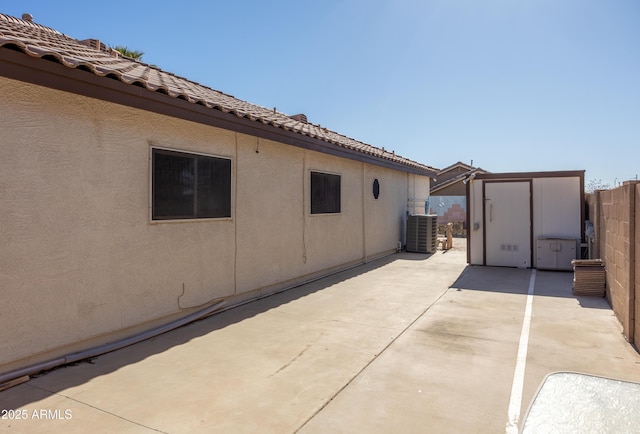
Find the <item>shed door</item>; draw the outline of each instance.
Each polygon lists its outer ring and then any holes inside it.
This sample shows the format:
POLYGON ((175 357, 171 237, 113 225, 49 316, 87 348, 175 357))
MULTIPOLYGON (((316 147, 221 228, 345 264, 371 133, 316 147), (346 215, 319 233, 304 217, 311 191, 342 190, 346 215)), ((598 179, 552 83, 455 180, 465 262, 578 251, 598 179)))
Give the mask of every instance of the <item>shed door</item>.
POLYGON ((484 182, 485 232, 485 265, 495 266, 531 267, 531 181, 518 181, 516 182, 484 182))

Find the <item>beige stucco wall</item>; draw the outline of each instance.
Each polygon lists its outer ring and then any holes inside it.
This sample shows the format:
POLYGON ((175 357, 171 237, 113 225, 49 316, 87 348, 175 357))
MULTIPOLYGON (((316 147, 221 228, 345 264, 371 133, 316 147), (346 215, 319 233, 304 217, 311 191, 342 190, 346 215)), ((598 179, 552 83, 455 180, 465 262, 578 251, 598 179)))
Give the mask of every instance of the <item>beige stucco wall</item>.
POLYGON ((402 235, 408 198, 428 195, 430 179, 235 133, 1 78, 0 116, 2 120, 0 172, 0 282, 5 307, 0 318, 0 373, 113 339, 192 311, 196 307, 216 299, 242 300, 269 292, 322 273, 332 271, 393 251, 402 235), (232 219, 156 223, 150 221, 150 148, 156 146, 232 158, 232 219), (337 215, 309 215, 309 172, 313 169, 342 175, 342 212, 337 215), (378 177, 381 187, 380 199, 374 200, 371 191, 373 179, 378 177))
POLYGON ((430 195, 430 178, 411 174, 412 175, 408 175, 407 195, 411 203, 413 203, 413 207, 410 207, 409 212, 412 214, 425 214, 425 203, 430 195))
POLYGON ((406 235, 403 231, 405 230, 407 206, 406 184, 411 175, 367 164, 364 168, 364 179, 363 189, 365 221, 365 243, 367 259, 396 247, 398 242, 403 242, 406 235), (379 196, 376 200, 373 195, 373 183, 376 178, 379 182, 379 196), (386 231, 385 228, 394 228, 386 231))

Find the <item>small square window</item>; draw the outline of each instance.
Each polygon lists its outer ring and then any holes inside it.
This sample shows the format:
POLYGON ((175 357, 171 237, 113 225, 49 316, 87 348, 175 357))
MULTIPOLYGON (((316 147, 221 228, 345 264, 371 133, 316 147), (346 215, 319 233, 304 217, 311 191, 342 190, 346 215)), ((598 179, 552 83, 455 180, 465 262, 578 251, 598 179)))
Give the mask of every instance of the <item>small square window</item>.
POLYGON ((157 220, 209 218, 218 218, 231 217, 231 159, 215 157, 157 149, 152 150, 152 219, 157 220))
POLYGON ((318 172, 311 172, 311 214, 337 213, 341 213, 341 179, 340 175, 329 174, 318 172))

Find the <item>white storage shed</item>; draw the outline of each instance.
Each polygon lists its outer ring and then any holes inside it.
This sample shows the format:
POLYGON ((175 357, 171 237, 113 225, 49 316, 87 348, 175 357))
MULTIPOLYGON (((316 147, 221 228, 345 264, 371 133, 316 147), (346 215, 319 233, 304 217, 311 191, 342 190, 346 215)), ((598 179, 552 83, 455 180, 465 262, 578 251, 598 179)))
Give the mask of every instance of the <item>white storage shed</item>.
POLYGON ((571 260, 580 257, 580 248, 584 230, 584 171, 558 171, 554 172, 534 172, 478 174, 467 179, 467 220, 469 224, 467 239, 467 258, 470 265, 479 265, 553 269, 571 269, 571 260))

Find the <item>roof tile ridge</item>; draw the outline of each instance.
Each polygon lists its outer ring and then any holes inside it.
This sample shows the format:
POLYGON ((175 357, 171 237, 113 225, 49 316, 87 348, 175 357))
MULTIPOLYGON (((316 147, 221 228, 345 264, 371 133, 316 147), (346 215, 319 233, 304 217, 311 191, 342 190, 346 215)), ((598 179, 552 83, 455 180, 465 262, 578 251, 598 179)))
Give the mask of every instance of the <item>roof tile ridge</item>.
POLYGON ((21 25, 28 26, 59 35, 68 36, 50 27, 39 24, 32 21, 28 21, 23 19, 11 16, 6 14, 0 13, 0 21, 3 21, 21 25))

